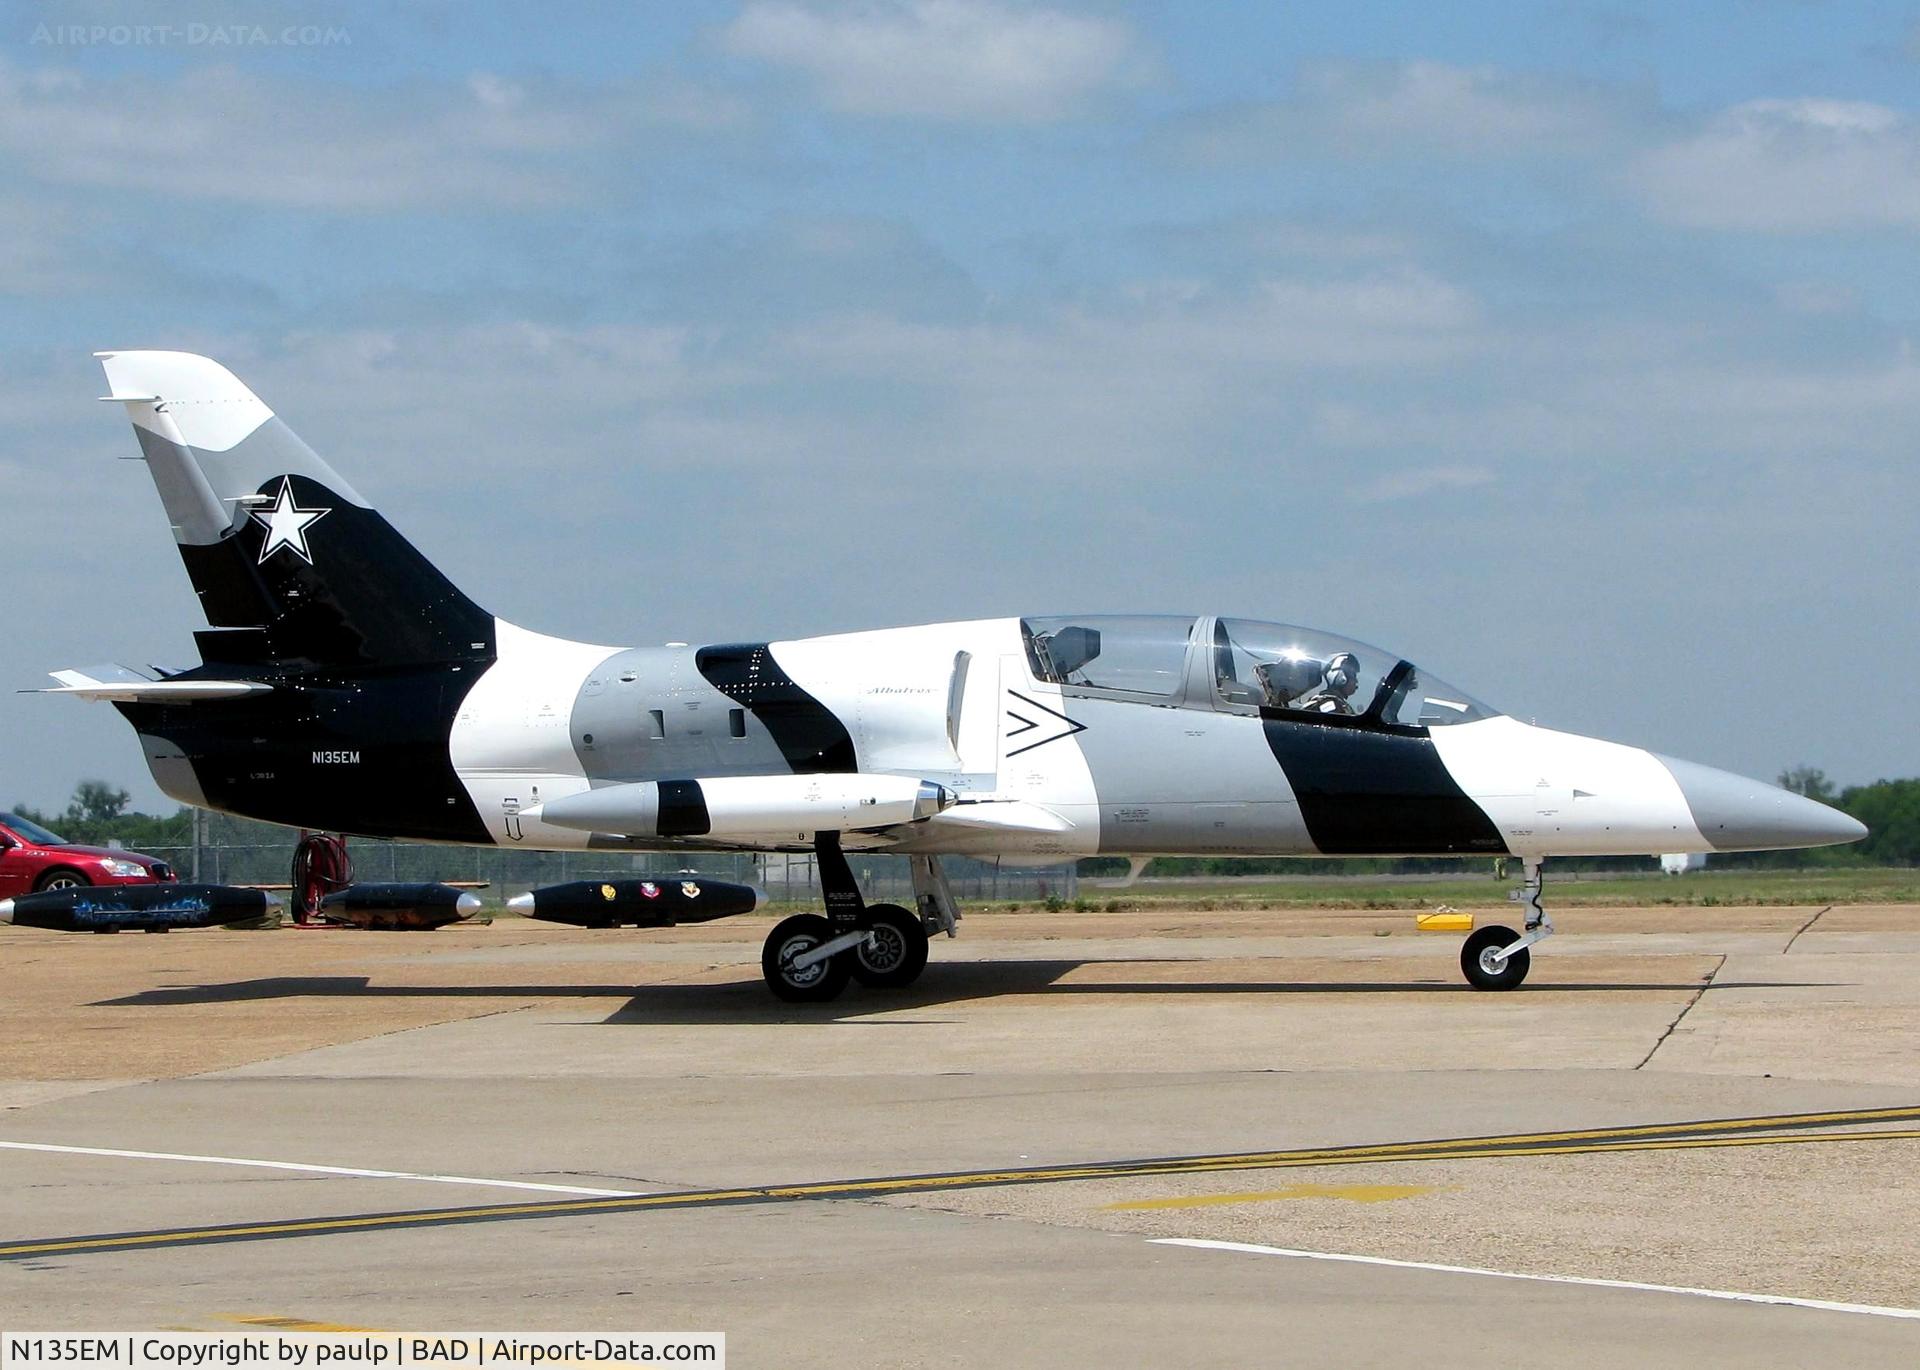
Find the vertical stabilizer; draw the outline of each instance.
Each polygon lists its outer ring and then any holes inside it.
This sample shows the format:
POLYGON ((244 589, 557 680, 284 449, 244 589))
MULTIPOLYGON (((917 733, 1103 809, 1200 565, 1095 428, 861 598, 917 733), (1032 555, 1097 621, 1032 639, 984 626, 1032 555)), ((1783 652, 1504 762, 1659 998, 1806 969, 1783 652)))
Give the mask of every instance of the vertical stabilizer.
POLYGON ((232 658, 345 666, 395 666, 491 655, 494 620, 451 583, 230 371, 210 359, 178 351, 99 352, 109 385, 107 399, 125 405, 207 620, 214 628, 258 630, 209 638, 230 642, 232 658))

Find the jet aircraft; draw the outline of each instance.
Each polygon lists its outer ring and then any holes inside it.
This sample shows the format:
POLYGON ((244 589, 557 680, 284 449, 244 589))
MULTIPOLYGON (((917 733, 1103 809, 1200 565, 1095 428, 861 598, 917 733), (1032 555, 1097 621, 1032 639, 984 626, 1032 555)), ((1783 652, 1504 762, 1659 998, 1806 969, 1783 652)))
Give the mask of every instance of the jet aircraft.
POLYGON ((181 802, 285 824, 375 837, 547 850, 809 852, 817 855, 826 909, 782 920, 765 941, 761 965, 770 989, 787 1000, 830 1000, 853 978, 877 988, 910 984, 925 966, 931 934, 953 934, 961 914, 940 865, 952 853, 1038 864, 1094 856, 1511 856, 1524 863, 1523 928, 1481 927, 1462 947, 1463 975, 1479 989, 1515 988, 1553 925, 1541 901, 1542 863, 1553 856, 1743 851, 1853 842, 1866 830, 1849 816, 1785 790, 1642 749, 1522 723, 1391 653, 1305 626, 1214 615, 1035 614, 771 641, 629 647, 562 640, 498 619, 464 595, 223 365, 185 352, 101 352, 112 401, 124 405, 210 628, 194 634, 203 664, 182 671, 112 667, 55 672, 59 693, 112 701, 134 728, 158 786, 181 802), (894 852, 910 859, 916 908, 865 903, 846 852, 894 852))

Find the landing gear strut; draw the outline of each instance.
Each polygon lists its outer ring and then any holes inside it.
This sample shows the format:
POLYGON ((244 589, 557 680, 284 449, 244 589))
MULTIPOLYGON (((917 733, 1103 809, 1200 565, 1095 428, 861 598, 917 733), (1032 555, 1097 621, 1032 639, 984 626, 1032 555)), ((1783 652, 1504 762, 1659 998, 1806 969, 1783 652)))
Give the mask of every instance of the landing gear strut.
POLYGON ((919 915, 893 904, 866 906, 835 831, 815 833, 816 859, 827 915, 802 914, 781 921, 767 938, 762 955, 763 976, 774 995, 790 1002, 823 1002, 836 998, 852 977, 868 987, 886 989, 904 987, 917 979, 927 962, 930 925, 945 928, 950 936, 958 915, 935 858, 914 858, 916 899, 928 910, 919 915))
POLYGON ((1517 898, 1525 912, 1525 935, 1499 925, 1478 929, 1467 938, 1461 953, 1461 967, 1469 984, 1480 990, 1510 990, 1518 987, 1526 979, 1530 966, 1530 948, 1554 933, 1552 921, 1540 899, 1543 883, 1541 859, 1525 859, 1525 879, 1517 898))

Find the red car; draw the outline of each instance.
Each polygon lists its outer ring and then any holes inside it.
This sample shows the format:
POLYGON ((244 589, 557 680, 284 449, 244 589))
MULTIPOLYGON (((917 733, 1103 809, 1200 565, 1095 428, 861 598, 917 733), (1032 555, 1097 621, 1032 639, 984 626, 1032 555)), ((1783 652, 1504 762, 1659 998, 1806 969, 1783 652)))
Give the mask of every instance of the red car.
POLYGON ((171 866, 158 858, 136 852, 71 844, 44 828, 13 813, 0 811, 0 900, 29 892, 89 885, 124 885, 172 881, 177 878, 171 866))

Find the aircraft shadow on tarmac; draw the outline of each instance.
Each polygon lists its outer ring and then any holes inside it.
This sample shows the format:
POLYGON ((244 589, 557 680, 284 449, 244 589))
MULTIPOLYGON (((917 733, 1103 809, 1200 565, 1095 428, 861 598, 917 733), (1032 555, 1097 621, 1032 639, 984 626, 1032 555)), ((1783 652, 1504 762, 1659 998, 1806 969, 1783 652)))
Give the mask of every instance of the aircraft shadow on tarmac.
MULTIPOLYGON (((601 1021, 606 1025, 765 1022, 787 1017, 823 1021, 999 997, 1021 996, 1270 994, 1275 995, 1407 994, 1478 995, 1456 980, 1357 981, 1177 980, 1132 979, 1061 982, 1066 975, 1088 966, 1121 966, 1140 963, 1071 959, 933 963, 917 984, 903 990, 873 991, 852 984, 841 998, 824 1004, 789 1004, 773 1001, 757 975, 711 984, 516 984, 450 985, 376 984, 362 976, 277 977, 153 989, 95 1004, 99 1007, 154 1007, 305 998, 620 999, 625 1003, 601 1021)), ((1807 987, 1785 982, 1536 982, 1520 992, 1525 995, 1576 993, 1695 993, 1730 989, 1807 987)))

